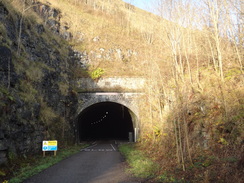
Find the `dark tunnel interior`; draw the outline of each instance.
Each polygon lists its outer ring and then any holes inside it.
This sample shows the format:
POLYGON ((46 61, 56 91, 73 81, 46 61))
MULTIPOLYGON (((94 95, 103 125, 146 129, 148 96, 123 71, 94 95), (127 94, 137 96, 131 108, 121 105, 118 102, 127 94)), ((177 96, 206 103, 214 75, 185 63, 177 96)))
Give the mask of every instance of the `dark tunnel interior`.
POLYGON ((93 105, 87 108, 81 112, 78 119, 79 133, 80 141, 87 140, 129 140, 129 132, 133 132, 133 124, 131 116, 128 108, 120 104, 112 102, 102 102, 93 105))

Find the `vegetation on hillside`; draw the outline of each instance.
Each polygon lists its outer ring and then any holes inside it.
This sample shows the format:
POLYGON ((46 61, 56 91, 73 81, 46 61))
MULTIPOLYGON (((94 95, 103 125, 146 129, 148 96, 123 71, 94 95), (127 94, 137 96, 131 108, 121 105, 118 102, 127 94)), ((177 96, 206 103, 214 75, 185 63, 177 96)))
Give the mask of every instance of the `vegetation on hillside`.
POLYGON ((179 179, 184 178, 184 181, 197 182, 243 182, 243 177, 244 130, 243 101, 244 97, 243 56, 244 51, 243 46, 243 20, 241 6, 241 1, 210 1, 206 0, 203 4, 199 3, 199 6, 192 1, 171 1, 160 1, 159 5, 164 5, 158 7, 163 17, 175 23, 180 26, 172 24, 165 25, 165 31, 168 35, 164 41, 168 47, 169 54, 167 59, 169 67, 166 73, 164 68, 160 68, 160 63, 154 62, 149 70, 150 74, 150 80, 148 86, 148 96, 143 99, 147 102, 142 111, 144 115, 143 119, 143 134, 140 140, 141 148, 151 157, 157 161, 161 162, 162 168, 160 175, 164 172, 175 176, 179 179), (236 25, 235 21, 241 23, 236 25))
MULTIPOLYGON (((244 83, 243 66, 244 62, 243 33, 243 2, 239 0, 204 0, 199 3, 193 0, 176 1, 172 0, 158 0, 156 6, 158 16, 152 14, 122 2, 121 0, 69 0, 55 1, 39 0, 45 4, 49 3, 61 12, 60 24, 72 33, 72 39, 68 40, 71 47, 89 57, 88 73, 84 69, 77 67, 75 71, 76 78, 90 73, 96 79, 107 76, 142 76, 148 79, 145 95, 140 105, 141 134, 137 148, 145 152, 145 157, 150 157, 152 161, 157 161, 159 165, 153 173, 157 181, 172 182, 180 180, 182 182, 243 182, 244 160, 244 83)), ((43 77, 42 72, 27 61, 20 59, 20 66, 15 66, 24 73, 25 66, 30 64, 30 69, 26 69, 26 76, 29 80, 20 83, 23 99, 31 101, 37 94, 36 89, 30 84, 43 77)), ((6 101, 12 101, 11 94, 1 89, 6 101)), ((0 24, 0 30, 3 30, 0 38, 6 34, 4 26, 0 24)), ((19 43, 17 55, 24 49, 19 43)), ((42 38, 49 42, 49 37, 45 34, 42 38)), ((49 107, 41 112, 49 114, 49 107)), ((57 50, 63 54, 69 54, 64 50, 57 50)), ((61 87, 64 93, 66 93, 66 87, 61 87)), ((10 44, 11 40, 7 40, 5 44, 10 44)), ((56 42, 62 41, 55 37, 56 42)), ((40 65, 40 68, 48 66, 40 65)), ((51 43, 55 48, 55 43, 51 43)), ((23 15, 24 11, 20 9, 23 15)))
MULTIPOLYGON (((66 120, 58 114, 61 112, 49 105, 46 98, 48 97, 44 91, 48 81, 52 80, 51 85, 57 82, 57 89, 56 94, 63 97, 69 95, 70 84, 68 80, 72 77, 70 74, 72 66, 67 65, 70 49, 68 43, 57 35, 53 34, 44 24, 43 20, 33 10, 37 5, 28 0, 24 1, 8 0, 5 1, 0 1, 1 8, 4 21, 0 22, 0 45, 11 50, 11 64, 14 66, 9 69, 11 73, 16 73, 12 79, 10 73, 8 78, 11 82, 8 87, 1 85, 0 94, 1 100, 0 107, 5 114, 0 117, 0 124, 5 126, 5 122, 9 122, 10 118, 9 117, 11 109, 14 105, 17 109, 20 102, 23 102, 24 106, 23 108, 34 113, 33 105, 40 105, 40 109, 38 119, 32 114, 32 119, 26 123, 41 124, 48 126, 58 120, 66 120), (61 77, 49 77, 56 74, 61 77), (7 120, 3 118, 9 118, 7 120)), ((23 122, 21 118, 21 114, 19 114, 19 121, 23 122)))
MULTIPOLYGON (((145 76, 145 68, 148 67, 148 57, 159 62, 163 56, 155 53, 161 52, 160 47, 162 35, 158 34, 159 31, 163 32, 159 22, 160 18, 157 16, 129 5, 121 0, 109 1, 96 1, 66 0, 64 1, 50 1, 51 6, 61 10, 62 14, 60 21, 61 25, 66 26, 68 31, 72 32, 73 37, 70 41, 72 48, 88 55, 89 59, 89 71, 93 71, 99 67, 105 71, 104 76, 145 76)), ((79 67, 76 71, 77 76, 87 76, 79 67)), ((45 4, 45 0, 40 1, 45 4)))

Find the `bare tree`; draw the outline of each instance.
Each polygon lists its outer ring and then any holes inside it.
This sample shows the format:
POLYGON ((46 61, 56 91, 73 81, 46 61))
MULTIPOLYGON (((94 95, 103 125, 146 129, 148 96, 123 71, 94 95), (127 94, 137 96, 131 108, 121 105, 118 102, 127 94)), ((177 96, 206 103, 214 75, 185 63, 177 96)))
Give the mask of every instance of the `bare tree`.
POLYGON ((238 0, 225 0, 224 7, 224 12, 226 17, 224 22, 225 24, 226 37, 228 38, 233 45, 240 69, 243 74, 243 59, 244 61, 243 53, 244 49, 243 48, 243 41, 244 35, 243 37, 244 25, 244 19, 243 14, 244 14, 243 10, 244 6, 244 1, 238 0))
POLYGON ((220 29, 220 24, 219 26, 221 19, 220 20, 221 14, 221 7, 222 3, 218 0, 207 0, 205 1, 208 11, 208 15, 210 27, 211 28, 212 38, 213 38, 217 54, 218 61, 218 65, 221 79, 222 81, 224 80, 223 65, 223 61, 221 44, 220 29))
POLYGON ((33 4, 31 4, 31 3, 27 1, 29 0, 23 0, 21 1, 22 7, 21 16, 19 24, 19 29, 17 43, 17 55, 20 55, 21 39, 22 31, 23 21, 25 14, 27 11, 37 5, 33 4))

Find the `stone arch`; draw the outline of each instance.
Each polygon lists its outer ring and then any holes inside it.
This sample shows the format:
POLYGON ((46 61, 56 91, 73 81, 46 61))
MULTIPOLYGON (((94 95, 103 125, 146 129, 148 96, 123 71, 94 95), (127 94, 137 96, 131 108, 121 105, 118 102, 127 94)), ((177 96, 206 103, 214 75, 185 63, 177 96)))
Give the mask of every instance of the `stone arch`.
POLYGON ((77 116, 85 109, 97 103, 106 102, 111 102, 120 104, 128 108, 133 113, 138 117, 139 117, 138 109, 137 106, 135 106, 127 101, 125 100, 103 100, 99 99, 95 100, 94 99, 90 101, 83 104, 82 105, 82 106, 78 108, 76 115, 77 116))
POLYGON ((83 100, 83 101, 77 111, 76 115, 77 119, 79 115, 86 109, 96 104, 106 102, 116 103, 121 105, 127 108, 130 114, 132 121, 134 129, 134 136, 135 142, 138 138, 139 132, 140 127, 139 112, 136 100, 131 98, 127 98, 122 95, 102 95, 94 97, 94 95, 90 94, 89 93, 90 97, 85 97, 83 96, 88 94, 82 94, 84 95, 80 98, 86 98, 86 100, 83 100))

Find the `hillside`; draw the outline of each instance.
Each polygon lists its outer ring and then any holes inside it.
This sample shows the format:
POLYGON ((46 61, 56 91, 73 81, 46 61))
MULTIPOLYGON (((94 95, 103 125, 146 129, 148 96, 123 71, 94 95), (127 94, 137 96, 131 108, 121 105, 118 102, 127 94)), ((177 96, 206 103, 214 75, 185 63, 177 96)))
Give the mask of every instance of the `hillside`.
MULTIPOLYGON (((106 76, 110 76, 135 75, 135 76, 144 75, 143 68, 145 68, 148 63, 148 57, 152 57, 152 59, 160 60, 160 58, 152 53, 160 47, 159 40, 162 35, 158 35, 159 29, 159 17, 130 5, 120 0, 114 1, 89 1, 86 3, 82 1, 54 1, 50 2, 51 6, 61 11, 60 25, 61 29, 70 33, 68 40, 72 46, 73 49, 79 51, 82 63, 89 65, 89 70, 92 70, 98 67, 103 68, 106 76), (150 46, 154 44, 153 48, 150 46)), ((41 1, 44 3, 47 1, 41 1)), ((81 73, 78 70, 77 73, 81 73)))
MULTIPOLYGON (((237 5, 227 0, 225 4, 213 4, 209 1, 195 6, 174 1, 174 5, 167 4, 168 1, 163 1, 162 18, 153 14, 137 8, 120 0, 44 0, 34 1, 0 0, 0 126, 0 165, 15 158, 31 154, 40 153, 39 147, 43 139, 54 138, 66 144, 75 142, 74 127, 74 115, 78 107, 77 91, 72 82, 81 77, 90 77, 96 81, 102 77, 142 77, 147 79, 145 94, 140 103, 140 139, 135 148, 141 151, 155 163, 159 169, 148 177, 157 182, 243 182, 244 165, 244 79, 243 70, 244 58, 242 12, 238 8, 241 1, 236 1, 237 5), (233 11, 236 15, 238 26, 230 22, 233 16, 229 16, 233 11), (164 20, 172 11, 174 16, 164 20), (218 12, 222 13, 220 19, 218 12)), ((5 167, 6 173, 10 170, 5 167)))

